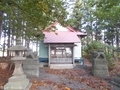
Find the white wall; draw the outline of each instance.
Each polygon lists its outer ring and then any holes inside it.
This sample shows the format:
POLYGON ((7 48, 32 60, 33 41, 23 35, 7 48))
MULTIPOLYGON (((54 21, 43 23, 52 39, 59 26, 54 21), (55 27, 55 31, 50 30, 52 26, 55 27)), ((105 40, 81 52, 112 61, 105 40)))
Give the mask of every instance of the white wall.
POLYGON ((78 45, 74 47, 74 59, 80 59, 82 57, 81 54, 81 43, 75 43, 75 45, 78 45))
POLYGON ((58 23, 56 25, 56 29, 59 31, 70 31, 65 27, 64 27, 58 23))

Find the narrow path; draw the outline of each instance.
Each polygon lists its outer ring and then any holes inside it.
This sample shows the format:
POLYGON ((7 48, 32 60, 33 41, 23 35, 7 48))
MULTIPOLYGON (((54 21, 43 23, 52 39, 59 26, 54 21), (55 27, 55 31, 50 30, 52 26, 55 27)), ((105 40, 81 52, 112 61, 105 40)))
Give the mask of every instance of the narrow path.
POLYGON ((118 87, 110 83, 111 79, 112 79, 111 77, 107 79, 104 79, 96 77, 92 75, 91 74, 91 65, 87 62, 85 62, 85 66, 81 67, 83 66, 77 66, 73 69, 69 69, 63 70, 60 69, 58 70, 46 68, 40 68, 40 73, 39 77, 36 82, 38 84, 32 84, 37 86, 34 86, 39 88, 30 89, 33 90, 120 90, 120 87, 118 87))
MULTIPOLYGON (((40 71, 40 75, 39 80, 45 80, 47 83, 47 81, 50 82, 55 83, 55 85, 54 84, 53 86, 51 83, 46 86, 39 86, 39 90, 58 90, 56 89, 55 86, 56 85, 57 86, 59 87, 57 88, 61 88, 58 86, 61 86, 62 85, 67 88, 67 87, 71 89, 64 89, 63 90, 90 90, 94 90, 94 89, 90 87, 83 83, 81 83, 77 81, 75 81, 70 78, 63 75, 53 74, 46 72, 44 68, 43 70, 41 67, 40 71)), ((58 89, 59 90, 61 90, 62 90, 63 89, 61 89, 58 89)), ((58 71, 59 73, 59 70, 58 71)))

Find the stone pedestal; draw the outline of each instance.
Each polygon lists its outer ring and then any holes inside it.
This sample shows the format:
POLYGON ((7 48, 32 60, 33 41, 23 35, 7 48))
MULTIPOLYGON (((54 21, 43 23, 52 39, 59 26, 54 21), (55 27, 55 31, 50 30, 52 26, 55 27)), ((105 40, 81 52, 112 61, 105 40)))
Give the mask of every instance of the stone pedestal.
POLYGON ((12 75, 13 75, 10 79, 9 77, 8 83, 4 86, 4 90, 29 90, 31 86, 31 82, 30 84, 29 79, 26 78, 26 74, 25 76, 22 68, 22 61, 26 58, 22 57, 16 57, 12 58, 12 60, 19 59, 21 60, 14 61, 15 65, 15 67, 14 71, 12 75))
POLYGON ((38 59, 27 58, 23 63, 23 70, 25 74, 29 77, 30 76, 34 76, 37 77, 35 76, 39 77, 39 63, 38 59))
POLYGON ((105 77, 109 76, 108 67, 108 63, 103 52, 96 52, 93 59, 92 66, 92 74, 95 76, 101 77, 105 77))
POLYGON ((29 79, 26 78, 26 75, 22 74, 24 75, 14 76, 13 76, 10 78, 9 79, 8 83, 4 86, 4 90, 29 90, 31 86, 31 82, 30 84, 29 79))

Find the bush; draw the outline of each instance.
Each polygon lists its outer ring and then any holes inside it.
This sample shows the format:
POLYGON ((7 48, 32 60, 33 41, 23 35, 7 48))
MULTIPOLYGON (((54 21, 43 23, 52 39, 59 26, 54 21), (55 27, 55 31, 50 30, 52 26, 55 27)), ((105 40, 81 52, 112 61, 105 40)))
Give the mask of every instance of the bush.
POLYGON ((105 54, 106 58, 108 62, 108 68, 111 69, 113 68, 115 64, 114 65, 114 60, 112 50, 113 48, 109 46, 98 41, 93 41, 92 43, 87 46, 83 49, 83 57, 86 58, 91 62, 92 62, 93 56, 91 52, 96 51, 103 51, 105 54))
POLYGON ((115 65, 114 58, 113 59, 112 54, 108 53, 105 53, 106 58, 108 62, 108 66, 109 70, 113 69, 115 65))
POLYGON ((92 43, 90 44, 83 49, 83 57, 88 58, 86 59, 90 60, 91 63, 92 55, 93 50, 94 51, 98 51, 102 50, 103 52, 103 48, 102 43, 101 43, 97 41, 92 41, 94 42, 90 42, 92 43))

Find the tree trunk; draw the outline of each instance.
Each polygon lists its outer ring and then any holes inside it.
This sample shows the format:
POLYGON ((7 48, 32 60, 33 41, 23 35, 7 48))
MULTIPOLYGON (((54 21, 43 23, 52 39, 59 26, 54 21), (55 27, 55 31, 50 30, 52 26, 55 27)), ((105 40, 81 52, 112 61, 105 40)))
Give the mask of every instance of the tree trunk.
MULTIPOLYGON (((10 26, 7 34, 8 36, 7 44, 7 48, 11 47, 10 46, 10 26)), ((7 49, 7 56, 9 56, 9 51, 7 49)))
POLYGON ((120 31, 116 30, 116 46, 119 47, 119 32, 120 31))
POLYGON ((37 39, 36 46, 36 52, 38 52, 39 42, 37 39))
POLYGON ((1 42, 1 38, 2 30, 2 23, 3 15, 3 11, 0 11, 0 40, 1 42))
POLYGON ((29 43, 30 45, 30 39, 27 39, 26 42, 26 46, 29 50, 30 48, 29 43))

